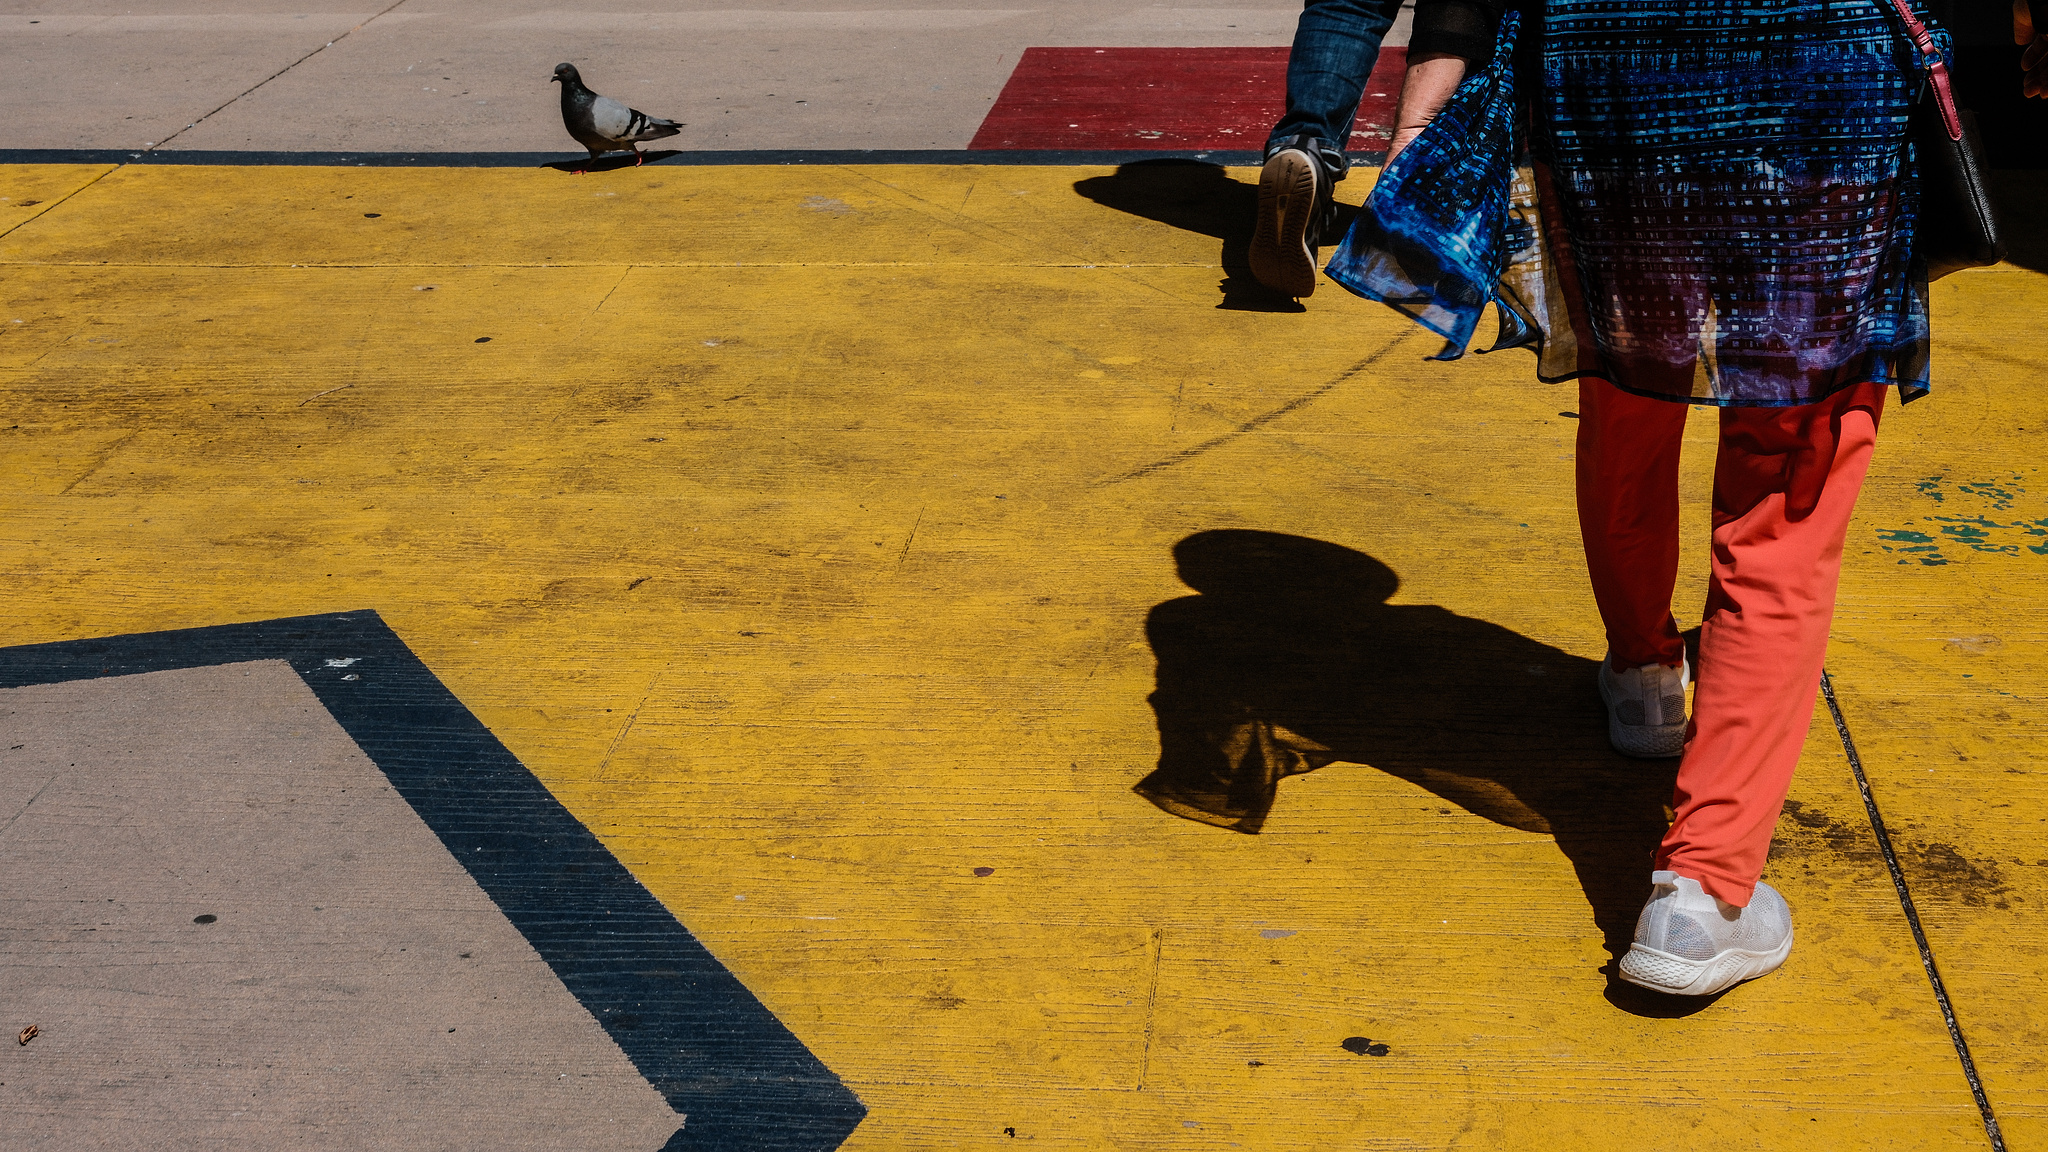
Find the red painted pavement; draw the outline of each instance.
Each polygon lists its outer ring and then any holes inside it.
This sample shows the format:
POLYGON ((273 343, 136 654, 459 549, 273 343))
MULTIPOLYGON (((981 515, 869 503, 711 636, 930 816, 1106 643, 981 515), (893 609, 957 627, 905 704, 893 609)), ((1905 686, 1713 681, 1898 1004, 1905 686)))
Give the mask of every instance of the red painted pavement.
MULTIPOLYGON (((968 148, 982 150, 1260 150, 1285 106, 1286 48, 1032 48, 1026 50, 968 148)), ((1366 87, 1348 149, 1355 151, 1384 151, 1406 61, 1406 48, 1383 48, 1366 87)))

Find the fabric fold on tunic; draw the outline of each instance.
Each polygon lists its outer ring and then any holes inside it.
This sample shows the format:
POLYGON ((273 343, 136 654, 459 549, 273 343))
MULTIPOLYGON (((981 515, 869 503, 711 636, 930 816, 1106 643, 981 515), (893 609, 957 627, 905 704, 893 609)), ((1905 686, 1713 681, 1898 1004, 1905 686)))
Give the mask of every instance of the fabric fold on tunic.
POLYGON ((1515 52, 1517 13, 1503 16, 1491 63, 1461 84, 1448 107, 1386 170, 1326 271, 1345 288, 1389 304, 1449 340, 1441 359, 1462 355, 1490 298, 1501 312, 1499 347, 1527 346, 1537 353, 1540 380, 1602 377, 1631 392, 1675 401, 1738 406, 1803 406, 1865 381, 1897 385, 1906 401, 1929 391, 1927 283, 1911 252, 1919 189, 1907 118, 1925 77, 1889 8, 1811 0, 1699 0, 1682 8, 1644 6, 1629 0, 1551 0, 1521 33, 1540 37, 1534 51, 1515 52))

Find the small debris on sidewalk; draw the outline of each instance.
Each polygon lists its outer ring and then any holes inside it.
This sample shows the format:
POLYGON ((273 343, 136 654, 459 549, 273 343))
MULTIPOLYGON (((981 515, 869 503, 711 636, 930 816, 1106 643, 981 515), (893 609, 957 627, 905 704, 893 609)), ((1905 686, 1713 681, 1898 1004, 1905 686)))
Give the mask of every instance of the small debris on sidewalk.
POLYGON ((25 1046, 39 1035, 39 1029, 37 1025, 31 1024, 22 1029, 18 1034, 17 1040, 19 1045, 25 1046))

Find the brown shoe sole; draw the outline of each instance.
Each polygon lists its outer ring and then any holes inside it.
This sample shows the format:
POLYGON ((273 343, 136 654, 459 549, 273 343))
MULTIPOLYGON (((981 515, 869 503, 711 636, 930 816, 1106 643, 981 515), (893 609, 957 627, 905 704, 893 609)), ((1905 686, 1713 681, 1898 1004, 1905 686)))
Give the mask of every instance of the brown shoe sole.
POLYGON ((1298 298, 1312 296, 1316 283, 1315 253, 1309 246, 1307 233, 1315 213, 1317 174, 1314 161, 1302 152, 1290 149, 1280 152, 1265 163, 1260 180, 1256 226, 1248 257, 1254 278, 1271 289, 1298 298))

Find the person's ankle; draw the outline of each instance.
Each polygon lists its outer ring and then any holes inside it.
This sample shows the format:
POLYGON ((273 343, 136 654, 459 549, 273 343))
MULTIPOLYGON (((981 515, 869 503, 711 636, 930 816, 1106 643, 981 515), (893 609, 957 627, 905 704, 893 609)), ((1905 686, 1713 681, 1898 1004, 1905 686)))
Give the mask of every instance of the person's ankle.
POLYGON ((1290 149, 1302 151, 1315 158, 1322 173, 1332 183, 1342 181, 1348 172, 1349 162, 1342 149, 1321 137, 1306 133, 1274 138, 1268 141, 1263 154, 1263 160, 1269 160, 1279 152, 1290 149))

